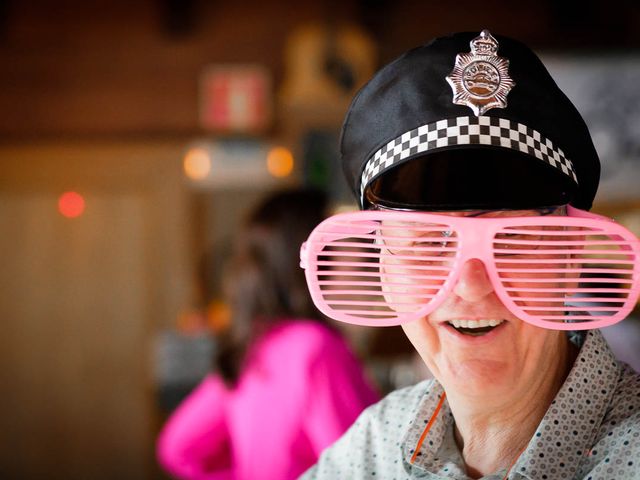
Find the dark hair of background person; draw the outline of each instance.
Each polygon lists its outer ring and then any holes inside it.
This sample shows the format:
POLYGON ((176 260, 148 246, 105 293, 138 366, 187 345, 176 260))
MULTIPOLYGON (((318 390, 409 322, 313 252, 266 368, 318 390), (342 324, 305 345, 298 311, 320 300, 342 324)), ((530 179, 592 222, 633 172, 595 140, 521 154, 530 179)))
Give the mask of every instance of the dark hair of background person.
POLYGON ((242 369, 248 347, 270 328, 285 320, 308 319, 324 322, 324 317, 316 310, 309 295, 299 257, 300 247, 315 227, 326 217, 328 200, 325 194, 319 190, 299 189, 276 192, 264 199, 250 214, 239 236, 223 282, 223 289, 231 311, 231 322, 227 331, 220 336, 218 352, 214 359, 214 368, 229 386, 235 385, 242 369))

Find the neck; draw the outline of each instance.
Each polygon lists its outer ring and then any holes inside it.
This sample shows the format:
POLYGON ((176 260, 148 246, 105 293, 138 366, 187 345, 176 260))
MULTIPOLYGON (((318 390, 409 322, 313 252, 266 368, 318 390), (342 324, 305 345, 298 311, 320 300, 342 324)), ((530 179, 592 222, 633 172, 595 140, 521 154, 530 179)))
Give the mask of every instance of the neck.
POLYGON ((461 392, 447 390, 447 397, 455 422, 455 439, 464 459, 468 475, 472 478, 478 478, 511 467, 530 440, 552 401, 564 382, 577 355, 577 350, 563 334, 563 342, 557 357, 558 361, 537 372, 536 378, 523 383, 523 388, 514 388, 509 395, 490 395, 485 398, 470 398, 461 392))

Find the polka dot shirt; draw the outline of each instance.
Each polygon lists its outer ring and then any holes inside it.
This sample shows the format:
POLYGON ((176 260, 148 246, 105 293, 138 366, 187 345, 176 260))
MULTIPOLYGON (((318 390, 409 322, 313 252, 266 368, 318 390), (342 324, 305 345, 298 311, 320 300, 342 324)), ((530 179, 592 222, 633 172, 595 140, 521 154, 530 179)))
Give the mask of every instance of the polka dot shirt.
MULTIPOLYGON (((552 480, 572 479, 591 480, 617 480, 640 479, 640 376, 629 367, 616 361, 600 332, 595 330, 588 332, 572 370, 550 406, 526 448, 509 471, 507 479, 552 480)), ((468 480, 461 455, 455 443, 453 433, 454 420, 446 400, 421 445, 419 441, 444 392, 436 381, 429 380, 391 394, 365 411, 344 436, 322 454, 318 463, 301 477, 305 480, 410 479, 445 479, 468 480)), ((488 480, 502 480, 508 472, 503 470, 482 478, 488 480)))

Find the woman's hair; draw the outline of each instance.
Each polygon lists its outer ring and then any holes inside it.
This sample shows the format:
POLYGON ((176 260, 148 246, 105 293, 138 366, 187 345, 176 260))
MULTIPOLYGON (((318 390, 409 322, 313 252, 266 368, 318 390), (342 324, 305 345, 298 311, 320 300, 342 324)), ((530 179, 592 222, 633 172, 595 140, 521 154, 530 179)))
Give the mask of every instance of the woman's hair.
POLYGON ((220 337, 219 348, 214 361, 215 368, 228 385, 234 385, 239 377, 248 348, 254 340, 270 328, 283 320, 304 318, 324 321, 314 306, 308 292, 303 271, 299 265, 299 248, 314 228, 325 218, 327 203, 326 195, 320 191, 303 189, 275 192, 267 197, 253 210, 238 237, 235 251, 230 261, 223 284, 225 296, 231 310, 231 321, 229 329, 220 337))

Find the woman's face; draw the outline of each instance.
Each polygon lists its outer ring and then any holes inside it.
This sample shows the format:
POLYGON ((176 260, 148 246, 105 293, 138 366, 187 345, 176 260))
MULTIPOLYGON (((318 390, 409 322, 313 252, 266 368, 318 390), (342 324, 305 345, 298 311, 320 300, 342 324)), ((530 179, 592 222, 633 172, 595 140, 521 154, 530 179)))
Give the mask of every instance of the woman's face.
MULTIPOLYGON (((529 388, 537 376, 545 375, 557 368, 561 360, 557 353, 562 351, 562 342, 566 342, 566 336, 562 331, 542 329, 520 320, 509 311, 498 298, 489 279, 483 263, 477 259, 471 259, 464 264, 459 279, 449 296, 439 308, 425 318, 403 325, 404 331, 432 373, 447 390, 455 389, 471 396, 496 395, 506 395, 529 388)), ((454 211, 449 215, 466 216, 520 216, 541 215, 537 210, 480 213, 454 211)))

